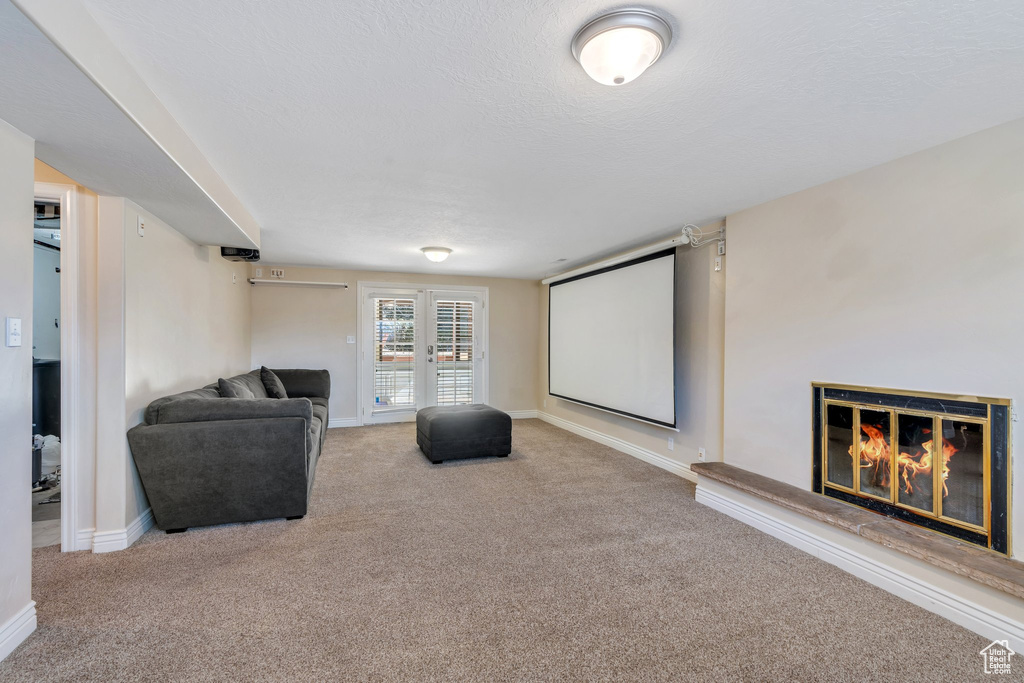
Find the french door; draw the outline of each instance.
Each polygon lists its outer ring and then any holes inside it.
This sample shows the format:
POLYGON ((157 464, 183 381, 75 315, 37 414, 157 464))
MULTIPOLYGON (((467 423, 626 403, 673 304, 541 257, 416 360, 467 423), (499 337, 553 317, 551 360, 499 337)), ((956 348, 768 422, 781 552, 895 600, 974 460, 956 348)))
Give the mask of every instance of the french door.
POLYGON ((362 312, 361 327, 362 355, 361 420, 363 424, 414 420, 418 408, 439 405, 459 405, 486 402, 486 289, 438 289, 378 286, 361 286, 360 291, 362 312))

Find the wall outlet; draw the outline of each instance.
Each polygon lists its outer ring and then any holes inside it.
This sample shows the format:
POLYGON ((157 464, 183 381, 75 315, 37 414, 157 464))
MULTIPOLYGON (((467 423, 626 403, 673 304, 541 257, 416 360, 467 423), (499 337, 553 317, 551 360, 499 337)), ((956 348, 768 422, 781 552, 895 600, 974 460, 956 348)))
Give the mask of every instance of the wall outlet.
POLYGON ((280 269, 272 268, 270 271, 270 278, 281 279, 284 277, 284 270, 280 269))
POLYGON ((254 273, 254 277, 257 278, 262 278, 263 274, 263 269, 261 268, 255 268, 254 273))
POLYGON ((138 236, 143 237, 145 230, 145 220, 140 214, 137 218, 137 230, 138 236))
POLYGON ((8 317, 6 320, 6 345, 9 347, 20 347, 22 344, 22 319, 8 317))
POLYGON ((719 273, 722 269, 722 258, 723 257, 719 256, 715 258, 715 266, 714 270, 719 273))
POLYGON ((348 335, 345 341, 349 344, 354 344, 356 340, 354 335, 348 335))
POLYGON ((706 452, 704 447, 698 449, 698 460, 701 462, 705 462, 706 458, 706 452))
POLYGON ((237 284, 237 275, 236 273, 232 273, 232 284, 237 284))
POLYGON ((547 406, 547 401, 548 400, 544 399, 542 401, 542 405, 545 409, 547 406))
POLYGON ((667 442, 667 446, 668 450, 673 451, 674 449, 674 438, 672 437, 668 437, 667 442))

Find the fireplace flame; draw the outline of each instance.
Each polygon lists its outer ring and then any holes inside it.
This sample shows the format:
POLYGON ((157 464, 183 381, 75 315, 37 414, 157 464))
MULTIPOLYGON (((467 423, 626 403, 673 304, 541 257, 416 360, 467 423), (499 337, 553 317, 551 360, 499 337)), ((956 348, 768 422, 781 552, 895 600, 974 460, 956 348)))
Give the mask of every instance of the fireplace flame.
MULTIPOLYGON (((887 487, 890 481, 891 449, 883 431, 877 426, 862 423, 861 430, 866 437, 860 442, 861 470, 871 468, 875 470, 877 486, 887 487)), ((896 459, 898 473, 902 490, 909 494, 914 492, 913 482, 918 474, 930 475, 932 471, 934 437, 920 444, 921 452, 916 454, 898 451, 896 459)), ((949 475, 948 462, 958 450, 947 439, 942 439, 942 469, 943 497, 948 495, 946 481, 949 475)), ((855 457, 855 451, 853 447, 849 450, 851 457, 855 457)), ((931 430, 922 430, 927 434, 931 430)))

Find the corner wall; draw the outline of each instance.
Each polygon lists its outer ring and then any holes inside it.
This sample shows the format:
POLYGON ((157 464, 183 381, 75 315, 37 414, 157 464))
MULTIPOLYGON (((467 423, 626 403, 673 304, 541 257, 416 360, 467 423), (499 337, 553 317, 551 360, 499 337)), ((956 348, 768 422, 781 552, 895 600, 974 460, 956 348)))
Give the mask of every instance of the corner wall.
MULTIPOLYGON (((127 429, 142 422, 145 408, 153 400, 162 396, 203 386, 224 377, 247 371, 250 358, 250 287, 246 281, 248 266, 223 259, 218 248, 197 245, 173 228, 129 201, 125 201, 123 219, 125 278, 125 404, 127 429), (138 236, 137 224, 140 214, 145 222, 144 236, 138 236)), ((126 520, 129 525, 149 508, 132 459, 128 457, 126 520)))
MULTIPOLYGON (((817 381, 958 394, 1012 398, 1017 403, 1024 395, 1024 363, 1019 359, 1024 320, 1024 163, 1024 120, 1019 120, 728 216, 729 244, 725 330, 725 388, 724 445, 727 463, 807 489, 811 486, 811 381, 817 381)), ((1015 456, 1013 534, 1018 558, 1024 549, 1024 467, 1015 456)), ((1012 453, 1024 453, 1024 439, 1016 428, 1012 453)))
MULTIPOLYGON (((429 285, 455 285, 489 287, 489 402, 497 408, 508 411, 537 410, 537 388, 538 282, 530 280, 343 270, 284 266, 286 280, 348 282, 349 289, 265 285, 254 287, 252 297, 252 367, 325 368, 331 372, 332 384, 330 403, 331 420, 357 421, 358 391, 358 371, 357 344, 346 344, 346 337, 359 335, 357 282, 411 283, 429 285)), ((259 263, 265 277, 269 274, 270 264, 259 263)))
MULTIPOLYGON (((673 431, 570 402, 548 395, 548 286, 541 286, 539 302, 540 314, 538 382, 539 387, 538 404, 542 417, 568 428, 583 428, 585 436, 610 437, 615 447, 642 455, 653 453, 662 465, 682 474, 689 474, 688 464, 698 461, 698 448, 705 448, 707 461, 721 460, 722 340, 725 293, 725 272, 716 272, 713 265, 718 252, 713 245, 700 248, 682 247, 677 250, 676 333, 676 397, 678 434, 673 431), (668 444, 670 436, 675 442, 671 451, 668 444)), ((703 226, 706 231, 716 231, 722 223, 703 226)))
POLYGON ((31 471, 30 444, 31 440, 33 271, 32 245, 34 141, 0 119, 0 275, 0 356, 0 521, 0 659, 4 658, 36 628, 35 605, 31 598, 31 471), (5 321, 7 317, 22 318, 22 346, 6 347, 5 321))

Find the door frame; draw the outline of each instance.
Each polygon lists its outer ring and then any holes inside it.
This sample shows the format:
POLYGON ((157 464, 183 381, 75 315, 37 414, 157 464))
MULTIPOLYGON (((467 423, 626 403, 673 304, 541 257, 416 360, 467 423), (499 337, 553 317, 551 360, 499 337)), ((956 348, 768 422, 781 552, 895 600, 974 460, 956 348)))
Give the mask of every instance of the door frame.
POLYGON ((79 398, 81 381, 79 299, 78 295, 80 231, 78 191, 76 185, 36 182, 34 186, 34 198, 59 201, 61 209, 60 291, 61 331, 61 436, 61 552, 78 551, 78 458, 80 453, 79 398))
MULTIPOLYGON (((367 407, 365 398, 366 364, 364 339, 367 332, 365 318, 365 297, 370 291, 378 289, 400 291, 423 299, 426 305, 430 305, 430 292, 435 291, 472 293, 480 298, 480 350, 483 355, 481 366, 483 370, 481 403, 487 403, 489 395, 490 358, 489 349, 489 288, 485 286, 457 285, 453 284, 427 284, 412 282, 393 282, 358 281, 357 288, 357 420, 359 425, 374 424, 365 413, 367 407)), ((419 335, 417 341, 417 352, 425 350, 425 335, 419 335)))
MULTIPOLYGON (((486 328, 484 296, 476 290, 439 288, 426 290, 427 310, 430 314, 426 323, 426 334, 437 343, 437 324, 436 305, 439 296, 441 300, 457 298, 461 293, 465 296, 464 300, 471 301, 476 305, 478 314, 474 314, 473 352, 482 354, 479 358, 473 358, 474 376, 473 394, 475 403, 487 403, 487 371, 484 365, 486 361, 486 349, 484 343, 486 328)), ((426 395, 431 398, 436 397, 437 387, 437 370, 425 382, 426 395)), ((439 367, 438 351, 435 347, 434 355, 435 368, 439 367)), ((432 400, 428 404, 433 405, 432 400)))

